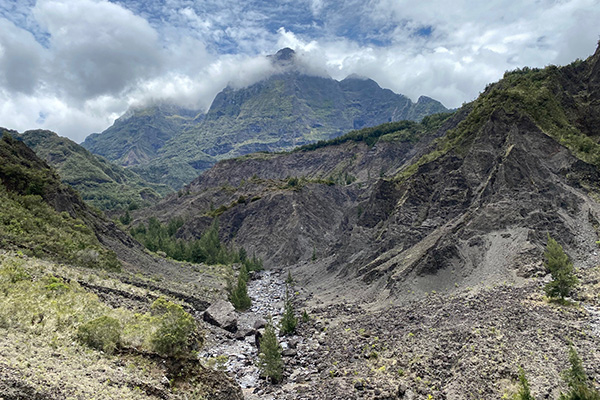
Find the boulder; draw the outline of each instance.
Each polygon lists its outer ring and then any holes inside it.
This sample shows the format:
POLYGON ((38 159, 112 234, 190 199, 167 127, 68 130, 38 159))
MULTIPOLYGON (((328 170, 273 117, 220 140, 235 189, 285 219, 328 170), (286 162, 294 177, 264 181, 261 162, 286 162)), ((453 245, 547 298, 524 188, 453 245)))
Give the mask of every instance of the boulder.
POLYGON ((266 321, 261 317, 253 313, 244 313, 239 316, 237 325, 238 329, 236 334, 236 338, 241 340, 248 336, 255 334, 256 330, 262 328, 266 325, 266 321))
POLYGON ((206 309, 203 316, 204 321, 233 333, 237 332, 238 326, 237 315, 233 306, 230 302, 222 300, 218 300, 206 309))

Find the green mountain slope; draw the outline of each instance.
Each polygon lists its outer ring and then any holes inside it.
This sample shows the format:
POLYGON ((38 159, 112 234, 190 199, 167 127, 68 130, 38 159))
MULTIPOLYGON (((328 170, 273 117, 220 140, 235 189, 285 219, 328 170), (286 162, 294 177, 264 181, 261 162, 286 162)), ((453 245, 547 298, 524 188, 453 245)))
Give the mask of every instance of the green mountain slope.
POLYGON ((156 107, 129 113, 105 132, 88 137, 82 144, 89 150, 125 165, 133 166, 135 171, 148 180, 167 184, 174 188, 179 188, 219 160, 259 151, 275 152, 289 150, 297 146, 336 137, 348 131, 392 121, 407 120, 419 121, 426 115, 447 111, 441 103, 423 96, 415 104, 407 97, 382 88, 373 80, 351 76, 340 82, 328 77, 307 75, 303 66, 291 49, 283 49, 270 58, 276 74, 246 88, 238 89, 228 87, 218 94, 204 117, 181 116, 174 108, 156 107), (152 151, 144 151, 140 157, 139 146, 151 147, 152 151))
POLYGON ((172 190, 168 186, 148 183, 131 170, 121 167, 91 153, 81 146, 70 140, 50 131, 38 130, 32 130, 20 134, 10 132, 15 138, 22 141, 35 151, 37 155, 56 169, 63 181, 78 190, 84 199, 92 205, 102 210, 107 211, 123 210, 130 206, 144 206, 156 201, 172 190))
POLYGON ((176 136, 187 126, 199 122, 195 118, 199 114, 198 120, 202 120, 202 113, 166 104, 161 104, 142 108, 133 108, 115 121, 113 125, 103 132, 89 135, 81 145, 93 153, 100 155, 123 166, 142 164, 147 162, 157 156, 157 152, 167 141, 176 136))
POLYGON ((48 165, 38 158, 32 150, 5 132, 0 140, 0 182, 0 202, 2 206, 0 210, 0 248, 21 250, 30 255, 92 267, 108 269, 120 269, 115 253, 103 247, 98 240, 93 231, 81 218, 82 203, 77 194, 71 189, 62 185, 60 179, 48 165), (65 208, 54 208, 52 204, 59 205, 65 208))
POLYGON ((243 398, 240 388, 222 372, 214 371, 200 365, 196 352, 203 343, 203 335, 191 313, 207 308, 207 299, 223 290, 229 269, 221 268, 214 272, 200 265, 177 264, 151 255, 111 222, 89 208, 72 188, 62 183, 58 174, 23 143, 4 131, 0 140, 0 312, 0 397, 14 399, 45 399, 56 400, 68 398, 170 399, 205 398, 224 400, 243 398))

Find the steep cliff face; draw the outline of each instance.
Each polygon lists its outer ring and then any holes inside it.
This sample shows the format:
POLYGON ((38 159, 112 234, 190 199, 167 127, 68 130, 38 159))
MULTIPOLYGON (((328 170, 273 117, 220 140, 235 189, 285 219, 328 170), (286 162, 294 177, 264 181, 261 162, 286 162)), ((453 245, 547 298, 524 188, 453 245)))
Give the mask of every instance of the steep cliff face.
POLYGON ((394 132, 374 137, 353 135, 356 140, 338 140, 286 154, 258 154, 220 162, 180 192, 180 196, 172 196, 155 209, 167 218, 184 214, 188 221, 179 234, 185 237, 196 236, 219 214, 222 237, 261 255, 269 266, 294 265, 298 273, 324 291, 358 286, 367 300, 380 297, 413 298, 433 290, 440 291, 509 281, 544 273, 540 255, 548 234, 560 240, 579 265, 586 266, 596 261, 591 255, 596 246, 600 207, 596 201, 600 156, 596 118, 598 104, 598 52, 587 60, 564 67, 509 72, 502 81, 488 87, 482 96, 447 118, 410 127, 398 126, 394 132))
POLYGON ((284 49, 269 58, 273 64, 271 75, 249 87, 241 88, 227 87, 217 95, 206 115, 169 106, 158 106, 129 112, 103 133, 89 136, 82 145, 89 150, 125 165, 130 166, 147 180, 166 183, 177 189, 188 182, 217 161, 259 151, 278 151, 289 150, 296 146, 336 137, 352 129, 358 129, 391 121, 408 120, 418 121, 427 115, 448 110, 438 101, 422 96, 415 104, 407 97, 382 88, 374 80, 358 77, 349 77, 340 82, 324 75, 312 74, 291 49, 284 49))

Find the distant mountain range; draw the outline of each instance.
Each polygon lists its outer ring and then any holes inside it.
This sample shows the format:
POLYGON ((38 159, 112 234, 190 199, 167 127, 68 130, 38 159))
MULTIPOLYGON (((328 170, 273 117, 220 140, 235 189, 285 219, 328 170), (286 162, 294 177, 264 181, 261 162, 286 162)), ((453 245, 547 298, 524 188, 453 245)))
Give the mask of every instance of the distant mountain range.
POLYGON ((90 135, 82 144, 86 149, 134 170, 147 180, 167 184, 174 188, 181 187, 217 161, 259 151, 275 152, 289 150, 297 146, 337 137, 351 130, 393 121, 406 120, 420 121, 426 115, 448 111, 440 102, 422 95, 415 104, 407 97, 382 88, 373 80, 354 76, 338 81, 329 77, 308 75, 294 51, 286 48, 269 57, 277 73, 246 88, 238 89, 227 87, 217 95, 207 113, 162 104, 129 111, 104 132, 90 135))

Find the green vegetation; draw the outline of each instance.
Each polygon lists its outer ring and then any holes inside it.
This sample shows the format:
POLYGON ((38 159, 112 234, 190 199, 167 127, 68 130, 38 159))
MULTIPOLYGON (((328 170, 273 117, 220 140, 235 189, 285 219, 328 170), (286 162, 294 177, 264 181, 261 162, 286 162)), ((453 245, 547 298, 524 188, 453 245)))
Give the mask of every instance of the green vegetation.
POLYGON ((171 302, 161 297, 154 301, 151 308, 154 323, 157 325, 157 329, 151 336, 150 341, 153 350, 164 356, 173 357, 184 357, 189 356, 195 345, 189 341, 193 341, 196 330, 196 323, 192 316, 183 310, 182 306, 171 302))
MULTIPOLYGON (((101 246, 93 232, 81 219, 71 217, 67 212, 59 213, 44 201, 44 196, 50 196, 62 190, 57 176, 23 144, 14 140, 6 133, 0 141, 0 180, 3 184, 0 189, 0 247, 7 249, 22 250, 25 254, 88 267, 119 271, 120 265, 115 254, 101 246)), ((67 191, 67 194, 76 198, 76 194, 67 191)))
POLYGON ((530 390, 529 383, 525 375, 525 373, 522 367, 520 367, 519 372, 519 382, 520 386, 518 392, 511 398, 514 400, 536 400, 531 394, 530 390))
MULTIPOLYGON (((295 283, 295 281, 291 274, 291 272, 292 271, 288 270, 288 273, 285 281, 286 285, 293 286, 295 283)), ((287 287, 286 288, 287 290, 287 287)))
POLYGON ((309 322, 310 318, 309 315, 305 309, 302 314, 302 322, 306 323, 309 322))
POLYGON ((271 382, 276 383, 280 382, 283 377, 283 371, 282 348, 278 341, 273 324, 272 319, 269 318, 263 335, 260 339, 260 350, 258 366, 261 376, 271 380, 271 382))
POLYGON ((82 220, 73 218, 65 212, 59 214, 53 209, 38 195, 29 195, 21 196, 15 193, 8 193, 4 187, 0 185, 0 202, 2 206, 0 210, 0 247, 8 249, 22 250, 27 255, 56 260, 82 266, 116 271, 120 269, 120 264, 116 257, 115 253, 102 247, 91 229, 86 226, 82 220))
POLYGON ((103 210, 126 210, 130 205, 147 206, 173 190, 165 185, 152 184, 145 181, 133 171, 111 163, 101 157, 91 154, 88 150, 66 138, 60 137, 53 132, 42 130, 26 131, 16 137, 36 152, 39 157, 55 168, 63 181, 77 190, 85 201, 97 208, 103 210))
POLYGON ((237 280, 237 283, 235 287, 229 289, 229 300, 237 310, 242 311, 249 309, 251 305, 251 300, 248 294, 247 289, 247 283, 249 278, 248 271, 245 265, 242 264, 237 280))
POLYGON ((569 392, 565 393, 561 393, 559 400, 600 400, 600 392, 597 391, 589 381, 580 358, 571 342, 569 345, 569 358, 570 368, 563 373, 563 376, 569 388, 569 392))
POLYGON ((288 335, 293 334, 296 330, 298 320, 295 314, 294 309, 289 293, 289 285, 286 284, 286 288, 284 304, 284 311, 281 322, 280 333, 284 335, 288 335))
POLYGON ((141 224, 130 229, 131 235, 148 249, 155 252, 162 251, 168 256, 176 260, 213 265, 218 264, 229 265, 235 263, 242 263, 250 271, 262 269, 262 261, 255 256, 249 258, 245 250, 241 248, 237 251, 228 248, 220 242, 218 234, 218 219, 214 219, 212 224, 208 230, 204 232, 200 239, 187 241, 176 237, 176 233, 184 224, 183 218, 176 218, 163 225, 153 216, 149 220, 147 225, 141 224))
POLYGON ((140 313, 123 307, 115 308, 106 304, 95 294, 85 289, 84 282, 107 288, 117 288, 122 291, 141 296, 148 292, 140 288, 119 282, 102 271, 79 269, 10 252, 0 252, 0 362, 4 372, 19 371, 14 375, 16 392, 28 398, 45 398, 54 392, 71 398, 98 399, 147 399, 149 394, 138 386, 142 382, 152 388, 161 388, 161 392, 171 398, 212 398, 210 384, 226 384, 221 376, 210 378, 196 361, 195 352, 202 343, 202 337, 192 317, 178 305, 159 297, 151 307, 152 312, 140 313), (171 381, 168 387, 162 386, 161 379, 164 375, 171 381), (19 391, 20 387, 27 388, 26 392, 19 391))
POLYGON ((387 123, 376 126, 353 131, 333 139, 319 141, 315 143, 302 146, 293 151, 312 151, 324 147, 343 144, 350 141, 357 142, 363 142, 370 146, 372 146, 380 140, 407 142, 415 143, 422 135, 431 133, 438 129, 446 119, 447 120, 453 113, 441 113, 424 117, 420 123, 405 120, 403 121, 387 123))
POLYGON ((544 264, 547 269, 552 275, 552 281, 547 284, 544 289, 547 295, 552 298, 559 298, 562 302, 578 282, 574 269, 573 263, 569 259, 568 255, 564 251, 561 245, 548 235, 548 240, 546 250, 544 254, 545 261, 544 264))
POLYGON ((77 331, 77 338, 84 344, 95 349, 104 351, 106 353, 111 354, 121 345, 121 335, 122 329, 121 325, 117 319, 104 315, 80 325, 77 331))
POLYGON ((82 343, 94 349, 111 353, 121 348, 125 348, 155 352, 161 355, 171 357, 189 357, 198 345, 198 334, 194 319, 182 307, 163 298, 158 298, 152 305, 152 313, 137 314, 122 308, 114 309, 102 303, 95 294, 87 292, 74 280, 69 281, 48 273, 46 265, 37 262, 0 254, 0 296, 0 318, 3 329, 13 329, 23 332, 39 335, 62 345, 68 345, 71 337, 75 337, 82 343))

